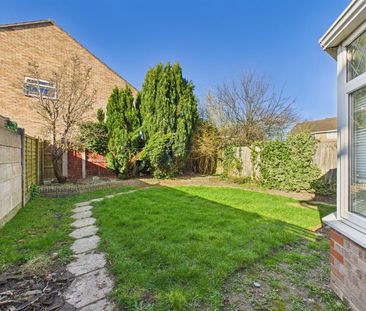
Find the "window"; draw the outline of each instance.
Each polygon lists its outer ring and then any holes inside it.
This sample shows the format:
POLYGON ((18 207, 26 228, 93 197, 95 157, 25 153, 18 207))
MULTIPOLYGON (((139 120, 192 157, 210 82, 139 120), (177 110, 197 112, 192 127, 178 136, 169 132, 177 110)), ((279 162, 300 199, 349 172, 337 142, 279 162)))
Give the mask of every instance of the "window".
POLYGON ((349 81, 366 72, 366 32, 364 32, 351 43, 347 48, 347 80, 349 81))
POLYGON ((33 96, 38 97, 41 92, 42 96, 42 97, 47 98, 55 99, 56 97, 56 85, 54 82, 50 82, 45 80, 34 79, 36 78, 25 77, 24 86, 24 94, 27 96, 33 96))
POLYGON ((349 124, 350 142, 350 201, 349 207, 350 211, 360 215, 366 217, 366 86, 363 86, 362 88, 352 93, 350 97, 350 120, 349 124))

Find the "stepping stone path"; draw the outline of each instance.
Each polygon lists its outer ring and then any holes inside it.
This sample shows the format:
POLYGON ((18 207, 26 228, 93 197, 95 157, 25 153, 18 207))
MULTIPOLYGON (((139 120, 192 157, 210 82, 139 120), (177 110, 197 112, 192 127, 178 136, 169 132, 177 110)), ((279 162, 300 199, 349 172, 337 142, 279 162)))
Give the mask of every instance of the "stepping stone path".
MULTIPOLYGON (((109 195, 104 198, 100 198, 75 204, 72 217, 75 221, 71 225, 76 229, 69 235, 76 240, 71 247, 76 259, 67 266, 67 270, 75 276, 75 278, 66 291, 65 296, 66 301, 77 310, 82 311, 109 311, 116 310, 116 306, 105 297, 113 290, 113 282, 106 272, 106 262, 105 255, 97 250, 100 239, 97 233, 98 229, 95 225, 96 220, 92 216, 92 203, 101 201, 116 196, 114 195, 109 195)), ((120 195, 131 193, 137 190, 131 190, 129 191, 115 194, 120 195)))

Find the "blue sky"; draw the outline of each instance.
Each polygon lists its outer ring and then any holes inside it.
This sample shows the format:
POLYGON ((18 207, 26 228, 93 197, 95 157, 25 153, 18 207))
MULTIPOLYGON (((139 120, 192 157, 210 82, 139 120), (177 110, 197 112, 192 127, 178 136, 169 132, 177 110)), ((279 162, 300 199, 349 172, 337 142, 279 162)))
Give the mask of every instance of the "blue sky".
POLYGON ((242 71, 251 70, 269 76, 278 88, 284 87, 285 94, 296 99, 297 110, 303 119, 313 119, 336 115, 336 62, 319 47, 318 40, 347 5, 350 0, 206 0, 156 0, 152 1, 132 0, 126 1, 108 0, 100 1, 44 0, 22 1, 13 0, 1 2, 0 23, 9 23, 50 18, 136 87, 141 88, 146 70, 158 62, 177 61, 181 63, 185 77, 193 81, 196 87, 196 93, 200 101, 204 101, 207 91, 224 80, 230 80, 238 76, 242 71))

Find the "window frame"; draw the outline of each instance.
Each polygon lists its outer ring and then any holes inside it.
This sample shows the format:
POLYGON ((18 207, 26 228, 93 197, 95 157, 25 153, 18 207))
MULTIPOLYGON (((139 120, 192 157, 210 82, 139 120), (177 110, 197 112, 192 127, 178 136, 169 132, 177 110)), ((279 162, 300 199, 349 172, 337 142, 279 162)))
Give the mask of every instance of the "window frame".
POLYGON ((359 231, 366 234, 366 218, 351 211, 351 193, 350 189, 351 183, 351 126, 351 107, 352 101, 351 97, 354 92, 366 86, 366 72, 363 73, 351 80, 348 80, 348 46, 364 32, 366 31, 366 21, 357 29, 338 47, 337 56, 337 99, 338 121, 338 137, 337 141, 338 147, 337 184, 337 218, 341 219, 350 226, 359 231))
POLYGON ((53 96, 49 96, 42 94, 42 98, 49 99, 57 99, 57 92, 56 83, 51 81, 40 79, 35 78, 27 76, 25 76, 24 79, 24 84, 23 88, 24 94, 25 96, 34 97, 39 97, 39 93, 35 94, 36 93, 28 93, 26 90, 26 85, 30 85, 39 88, 44 87, 42 88, 54 90, 54 94, 53 96), (49 84, 47 85, 40 85, 40 81, 42 83, 49 84), (37 82, 32 82, 28 80, 32 80, 37 82))

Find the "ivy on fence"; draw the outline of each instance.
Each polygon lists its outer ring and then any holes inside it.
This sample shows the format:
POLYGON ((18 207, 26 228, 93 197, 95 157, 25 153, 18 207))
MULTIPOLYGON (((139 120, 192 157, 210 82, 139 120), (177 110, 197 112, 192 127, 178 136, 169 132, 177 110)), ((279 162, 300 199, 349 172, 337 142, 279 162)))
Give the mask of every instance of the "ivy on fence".
POLYGON ((307 132, 303 132, 294 135, 290 135, 286 141, 274 141, 258 142, 252 145, 252 155, 253 167, 259 167, 260 176, 259 177, 259 182, 266 187, 289 191, 313 190, 313 186, 320 176, 320 170, 313 162, 313 157, 316 151, 317 145, 317 141, 307 132))

